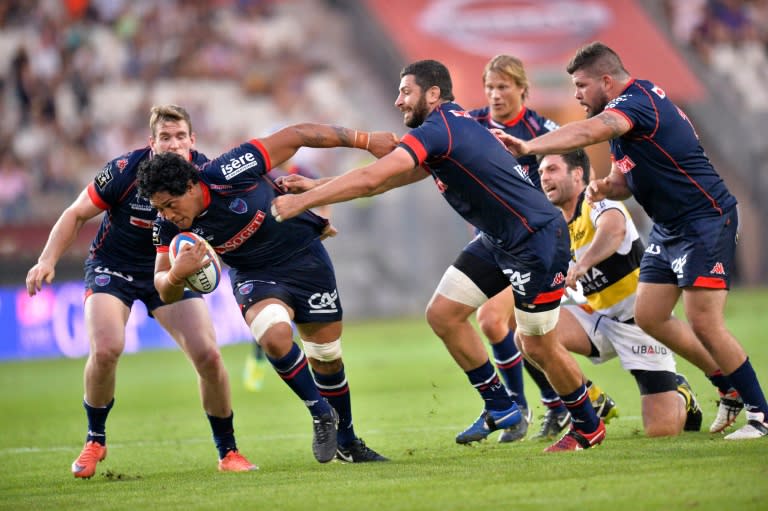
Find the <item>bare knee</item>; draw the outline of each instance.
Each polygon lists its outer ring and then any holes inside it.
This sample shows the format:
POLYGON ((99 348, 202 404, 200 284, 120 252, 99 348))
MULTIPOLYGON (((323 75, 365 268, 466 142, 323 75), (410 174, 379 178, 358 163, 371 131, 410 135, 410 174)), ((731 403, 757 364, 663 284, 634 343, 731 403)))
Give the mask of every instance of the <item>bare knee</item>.
POLYGON ((221 355, 219 349, 215 346, 209 346, 202 350, 191 358, 192 362, 197 372, 203 379, 210 380, 216 380, 225 371, 221 355))
POLYGON ((524 336, 517 335, 516 339, 519 349, 521 350, 525 357, 533 361, 540 367, 542 367, 542 361, 545 361, 546 357, 546 350, 541 342, 536 342, 524 336))
POLYGON ((681 430, 678 424, 668 421, 644 421, 644 428, 646 436, 651 437, 665 437, 676 436, 680 434, 681 430))
POLYGON ((443 338, 450 328, 450 323, 452 319, 446 310, 432 302, 427 307, 425 315, 427 321, 435 334, 439 337, 443 338))
POLYGON ((506 314, 501 313, 497 309, 481 307, 477 313, 477 319, 480 329, 487 338, 492 341, 498 341, 504 339, 509 331, 509 320, 506 314))
POLYGON ((108 367, 112 367, 116 366, 123 350, 123 342, 120 340, 109 340, 106 338, 102 338, 95 341, 92 346, 90 356, 91 363, 101 368, 108 367))
POLYGON ((289 353, 293 342, 293 330, 290 324, 282 322, 274 325, 269 328, 260 339, 259 343, 266 353, 273 358, 281 358, 289 353))

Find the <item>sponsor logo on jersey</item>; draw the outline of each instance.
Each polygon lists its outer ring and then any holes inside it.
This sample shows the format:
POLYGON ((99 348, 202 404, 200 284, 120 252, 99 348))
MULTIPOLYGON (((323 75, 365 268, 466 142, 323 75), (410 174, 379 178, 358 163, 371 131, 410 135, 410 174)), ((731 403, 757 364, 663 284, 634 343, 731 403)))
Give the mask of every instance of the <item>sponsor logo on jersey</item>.
POLYGON ((531 276, 531 272, 521 273, 515 270, 503 270, 503 273, 507 275, 513 290, 515 292, 522 295, 526 295, 525 286, 530 280, 531 276))
POLYGON ((133 282, 134 278, 130 275, 127 275, 117 271, 110 270, 109 268, 99 266, 94 269, 94 273, 110 275, 121 278, 129 282, 133 282))
POLYGON ((95 180, 96 185, 102 190, 107 184, 113 180, 113 175, 111 169, 111 164, 107 163, 100 172, 96 175, 95 180))
POLYGON ((330 314, 338 312, 336 301, 338 300, 338 293, 336 289, 332 292, 315 293, 309 297, 308 303, 311 309, 310 314, 330 314))
POLYGON ((551 287, 555 287, 561 285, 565 280, 565 278, 562 272, 558 272, 555 276, 550 286, 551 287))
POLYGON ((633 95, 629 94, 624 94, 610 101, 605 107, 606 111, 608 109, 614 108, 620 103, 628 100, 633 95))
POLYGON ((147 229, 153 229, 153 221, 136 217, 132 215, 129 220, 130 225, 140 228, 147 229))
POLYGON ((524 167, 519 164, 514 167, 514 169, 522 179, 530 184, 533 184, 529 176, 528 170, 528 166, 527 165, 524 167))
POLYGON ((711 274, 724 275, 725 275, 725 271, 724 266, 721 262, 717 262, 710 271, 711 274))
POLYGON ((640 345, 642 346, 632 345, 632 352, 637 355, 665 355, 669 352, 666 347, 659 345, 650 345, 652 346, 640 345))
POLYGON ((584 294, 591 294, 611 284, 610 283, 604 273, 596 267, 591 267, 584 275, 581 279, 579 279, 582 284, 584 294))
POLYGON ((615 161, 617 168, 624 174, 629 173, 636 165, 628 156, 624 156, 622 159, 615 161))
POLYGON ((226 180, 230 180, 245 171, 253 167, 258 166, 258 161, 256 161, 256 157, 253 153, 249 152, 235 158, 230 159, 228 163, 221 166, 221 170, 223 175, 226 180))
POLYGON ((232 211, 238 214, 243 214, 247 212, 248 208, 247 204, 244 200, 240 198, 235 198, 227 207, 232 211))
POLYGON ((559 124, 549 119, 546 119, 544 123, 544 128, 548 131, 553 131, 559 128, 559 124))
POLYGON ((456 117, 459 117, 472 118, 471 116, 468 112, 461 110, 449 110, 450 113, 456 117))
POLYGON ((122 173, 125 168, 127 167, 128 161, 127 159, 121 159, 116 162, 116 168, 117 166, 119 172, 122 173))
POLYGON ((153 207, 148 202, 140 203, 130 203, 130 208, 133 210, 144 211, 149 212, 153 211, 153 207))
POLYGON ((248 240, 261 226, 266 216, 263 211, 259 210, 248 224, 239 232, 225 243, 214 248, 217 253, 222 254, 236 249, 248 240))

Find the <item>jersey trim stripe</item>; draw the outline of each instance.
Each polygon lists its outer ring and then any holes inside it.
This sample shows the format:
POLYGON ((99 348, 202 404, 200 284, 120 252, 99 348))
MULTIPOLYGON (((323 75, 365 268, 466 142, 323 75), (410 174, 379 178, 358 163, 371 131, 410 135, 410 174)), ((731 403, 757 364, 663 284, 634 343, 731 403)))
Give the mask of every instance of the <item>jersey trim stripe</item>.
POLYGON ((415 157, 417 165, 422 165, 428 155, 426 150, 419 140, 409 133, 403 136, 400 142, 400 145, 404 145, 412 154, 415 157))
POLYGON ((714 289, 725 289, 727 288, 725 280, 721 278, 711 277, 697 277, 693 284, 693 287, 709 288, 714 289))
POLYGON ((95 186, 93 182, 89 183, 87 188, 87 192, 93 204, 101 209, 106 210, 110 207, 101 197, 96 190, 95 186))
POLYGON ((258 139, 254 138, 249 141, 249 143, 257 148, 261 153, 265 161, 266 168, 265 173, 272 169, 272 166, 270 156, 266 149, 263 145, 258 139))

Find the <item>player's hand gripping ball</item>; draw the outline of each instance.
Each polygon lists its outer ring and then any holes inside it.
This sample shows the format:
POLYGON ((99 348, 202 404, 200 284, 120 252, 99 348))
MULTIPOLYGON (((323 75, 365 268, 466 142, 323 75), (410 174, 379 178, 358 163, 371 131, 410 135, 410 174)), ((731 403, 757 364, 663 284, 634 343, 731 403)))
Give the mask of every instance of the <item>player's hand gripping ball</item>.
POLYGON ((216 289, 221 279, 221 263, 219 257, 209 243, 202 237, 192 232, 181 232, 172 239, 169 249, 169 256, 172 267, 176 258, 185 245, 193 245, 198 241, 202 241, 206 247, 206 257, 210 259, 209 263, 185 279, 187 287, 195 291, 202 293, 209 293, 216 289))

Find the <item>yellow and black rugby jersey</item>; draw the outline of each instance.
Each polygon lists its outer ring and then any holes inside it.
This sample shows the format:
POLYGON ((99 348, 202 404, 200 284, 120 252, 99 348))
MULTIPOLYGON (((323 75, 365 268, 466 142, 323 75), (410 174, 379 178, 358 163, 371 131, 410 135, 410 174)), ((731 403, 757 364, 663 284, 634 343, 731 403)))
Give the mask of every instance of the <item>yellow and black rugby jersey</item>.
POLYGON ((622 202, 610 200, 602 200, 590 207, 582 192, 573 218, 568 222, 571 240, 572 258, 576 262, 590 246, 595 236, 597 218, 604 212, 610 209, 617 209, 624 215, 626 226, 625 237, 616 253, 589 269, 580 280, 589 306, 593 311, 624 321, 633 318, 635 297, 639 276, 639 267, 641 258, 644 252, 644 245, 630 216, 628 211, 622 202))

